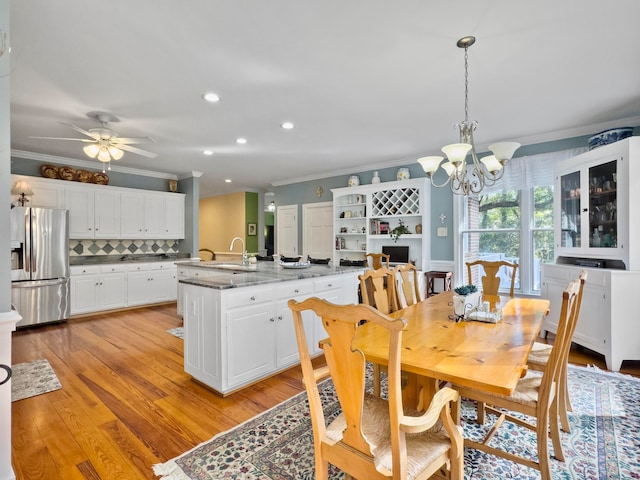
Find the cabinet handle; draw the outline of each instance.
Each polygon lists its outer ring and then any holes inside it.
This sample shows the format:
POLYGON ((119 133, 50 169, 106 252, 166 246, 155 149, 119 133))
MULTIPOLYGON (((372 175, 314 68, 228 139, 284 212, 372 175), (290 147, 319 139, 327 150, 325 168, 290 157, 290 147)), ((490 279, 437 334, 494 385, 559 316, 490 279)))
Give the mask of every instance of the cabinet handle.
POLYGON ((95 227, 95 231, 98 231, 100 229, 96 228, 95 227))
POLYGON ((103 282, 100 282, 100 286, 104 285, 103 284, 103 282))
POLYGON ((299 293, 299 290, 297 289, 295 289, 294 292, 294 293, 298 294, 296 293, 299 293))
POLYGON ((91 229, 93 228, 88 228, 89 231, 93 230, 91 229))
POLYGON ((275 319, 272 317, 268 320, 273 323, 274 321, 275 323, 275 319))
POLYGON ((256 300, 255 296, 251 296, 250 299, 251 301, 255 301, 256 300))
POLYGON ((99 286, 99 282, 97 282, 96 281, 95 286, 99 286))
POLYGON ((280 314, 280 316, 278 316, 278 320, 283 320, 283 318, 280 314))
POLYGON ((332 284, 330 283, 329 282, 328 287, 332 287, 332 284))

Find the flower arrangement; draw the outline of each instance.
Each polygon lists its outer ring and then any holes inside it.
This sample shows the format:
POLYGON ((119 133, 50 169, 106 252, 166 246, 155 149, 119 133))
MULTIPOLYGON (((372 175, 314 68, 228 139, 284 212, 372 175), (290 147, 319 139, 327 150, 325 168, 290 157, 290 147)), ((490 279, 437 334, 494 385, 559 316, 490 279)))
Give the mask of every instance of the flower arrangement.
POLYGON ((462 296, 466 296, 472 293, 474 293, 478 291, 477 287, 475 285, 469 284, 470 285, 465 285, 454 288, 455 293, 462 296))
POLYGON ((395 244, 399 238, 402 234, 409 234, 411 233, 404 223, 404 222, 401 218, 399 221, 399 225, 391 230, 390 229, 390 234, 395 244))

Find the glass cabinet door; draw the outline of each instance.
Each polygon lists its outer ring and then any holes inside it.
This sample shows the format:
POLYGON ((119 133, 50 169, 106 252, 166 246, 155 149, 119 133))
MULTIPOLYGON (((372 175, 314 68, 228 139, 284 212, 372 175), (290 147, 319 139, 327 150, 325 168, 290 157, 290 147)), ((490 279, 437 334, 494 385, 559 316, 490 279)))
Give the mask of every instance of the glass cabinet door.
POLYGON ((617 218, 617 161, 613 161, 592 167, 588 169, 589 187, 589 247, 598 248, 616 248, 618 231, 617 218))
POLYGON ((577 171, 561 176, 560 186, 561 221, 561 233, 560 246, 571 248, 581 246, 581 219, 580 202, 581 198, 580 171, 577 171))

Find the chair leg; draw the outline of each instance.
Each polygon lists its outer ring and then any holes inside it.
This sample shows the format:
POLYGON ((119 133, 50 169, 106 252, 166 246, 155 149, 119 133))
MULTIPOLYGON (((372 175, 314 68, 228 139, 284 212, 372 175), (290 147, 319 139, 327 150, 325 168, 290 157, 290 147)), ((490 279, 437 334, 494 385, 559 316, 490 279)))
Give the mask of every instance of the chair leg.
POLYGON ((571 431, 568 415, 568 411, 572 411, 572 408, 568 392, 567 367, 565 366, 559 380, 558 393, 559 412, 561 427, 564 432, 570 433, 571 431))
POLYGON ((316 454, 315 463, 315 478, 318 480, 328 480, 328 462, 322 459, 319 454, 316 454))
POLYGON ((477 423, 483 425, 485 422, 485 403, 483 402, 478 401, 477 404, 477 423))
MULTIPOLYGON (((542 480, 552 480, 548 444, 548 430, 549 426, 548 417, 544 416, 542 418, 538 418, 536 426, 538 461, 542 480)), ((557 425, 557 420, 554 421, 557 425)))
POLYGON ((565 461, 559 427, 558 420, 558 403, 562 400, 556 397, 553 401, 550 410, 549 420, 550 424, 550 434, 552 441, 554 452, 554 456, 557 460, 561 461, 565 461))

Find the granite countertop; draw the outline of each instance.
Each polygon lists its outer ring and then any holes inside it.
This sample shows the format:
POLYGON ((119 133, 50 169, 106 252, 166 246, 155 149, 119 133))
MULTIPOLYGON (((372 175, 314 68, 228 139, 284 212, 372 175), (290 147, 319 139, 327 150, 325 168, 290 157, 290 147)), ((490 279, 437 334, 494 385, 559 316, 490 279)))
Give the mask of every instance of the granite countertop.
POLYGON ((188 261, 192 264, 190 254, 186 253, 156 253, 152 254, 135 254, 113 255, 76 256, 69 256, 69 265, 97 265, 108 264, 150 262, 177 261, 188 261))
MULTIPOLYGON (((216 268, 215 262, 188 262, 181 265, 188 267, 206 268, 215 271, 214 275, 202 278, 199 277, 180 279, 180 283, 221 290, 295 280, 312 278, 347 273, 357 273, 362 271, 364 267, 348 267, 325 265, 312 265, 307 268, 293 269, 285 268, 273 262, 258 262, 255 266, 255 270, 245 271, 216 268)), ((223 264, 226 262, 217 262, 223 264)))

